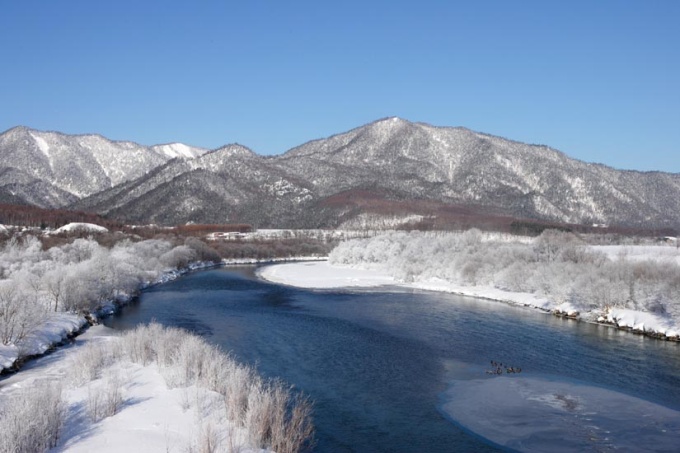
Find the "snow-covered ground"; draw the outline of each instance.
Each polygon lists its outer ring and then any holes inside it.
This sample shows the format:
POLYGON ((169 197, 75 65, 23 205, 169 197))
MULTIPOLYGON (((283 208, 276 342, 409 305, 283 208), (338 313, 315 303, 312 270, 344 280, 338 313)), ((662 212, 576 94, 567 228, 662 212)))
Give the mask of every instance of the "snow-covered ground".
POLYGON ((48 319, 42 323, 40 329, 37 329, 22 339, 16 344, 4 345, 0 344, 0 370, 11 367, 18 358, 43 354, 52 346, 66 339, 70 335, 82 329, 87 323, 83 316, 69 313, 51 313, 48 319))
POLYGON ((64 233, 78 231, 83 232, 100 233, 104 233, 109 231, 108 229, 99 225, 88 223, 82 223, 76 222, 74 223, 70 223, 59 228, 53 231, 56 233, 64 233))
POLYGON ((372 287, 395 284, 395 279, 384 272, 377 270, 364 270, 330 265, 326 260, 316 262, 304 262, 270 265, 259 268, 257 274, 262 278, 272 282, 306 288, 315 288, 322 289, 349 287, 372 287))
MULTIPOLYGON (((431 291, 437 291, 492 300, 549 311, 555 311, 567 315, 574 315, 579 311, 567 302, 556 304, 548 298, 529 293, 505 291, 488 285, 469 286, 461 285, 434 278, 408 283, 395 278, 386 270, 378 265, 372 265, 370 269, 333 265, 328 262, 305 262, 267 265, 258 269, 257 274, 262 279, 276 283, 311 289, 350 288, 365 288, 391 285, 431 291)), ((603 318, 601 313, 581 313, 581 318, 588 321, 608 322, 624 327, 661 333, 670 337, 680 335, 680 326, 668 319, 652 313, 622 309, 612 309, 603 318)))
POLYGON ((223 451, 264 451, 248 447, 246 431, 216 416, 218 400, 216 393, 194 386, 169 388, 163 375, 155 363, 144 365, 124 360, 118 362, 112 367, 104 369, 99 377, 92 380, 76 378, 79 356, 88 345, 120 341, 116 332, 103 326, 94 326, 82 335, 76 338, 73 344, 29 364, 20 372, 0 380, 0 406, 17 393, 43 383, 60 384, 66 405, 65 420, 57 447, 50 451, 89 452, 113 452, 130 451, 159 452, 204 451, 202 441, 211 434, 218 440, 223 451), (102 397, 100 403, 104 406, 111 379, 115 380, 120 392, 120 407, 115 415, 106 416, 96 421, 92 419, 91 412, 94 398, 102 397))
POLYGON ((312 289, 357 288, 374 288, 384 286, 395 286, 451 293, 545 309, 549 309, 549 303, 546 298, 541 298, 529 293, 514 293, 497 289, 492 287, 478 286, 473 287, 456 285, 439 279, 433 279, 423 282, 406 283, 395 278, 377 265, 370 269, 333 265, 326 261, 317 262, 308 262, 276 264, 261 267, 257 271, 257 275, 261 278, 271 282, 303 288, 312 289))

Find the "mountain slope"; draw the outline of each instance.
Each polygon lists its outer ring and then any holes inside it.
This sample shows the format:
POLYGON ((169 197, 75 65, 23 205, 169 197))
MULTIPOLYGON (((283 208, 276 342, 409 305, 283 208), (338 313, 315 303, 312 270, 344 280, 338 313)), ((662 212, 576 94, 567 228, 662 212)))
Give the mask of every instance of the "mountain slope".
POLYGON ((0 135, 0 169, 5 171, 0 180, 0 194, 5 193, 5 198, 13 197, 26 203, 44 207, 59 207, 69 204, 78 199, 142 176, 154 168, 174 158, 190 159, 203 154, 206 150, 175 144, 147 147, 130 142, 112 141, 98 135, 85 135, 71 136, 55 132, 42 132, 18 126, 0 135))
POLYGON ((206 223, 243 222, 261 224, 275 224, 278 219, 289 218, 289 214, 299 212, 313 197, 306 183, 269 164, 268 160, 239 145, 229 145, 190 161, 172 161, 145 176, 84 199, 71 207, 78 209, 88 209, 130 221, 172 224, 192 221, 206 223))
POLYGON ((112 142, 98 136, 68 136, 16 128, 0 136, 0 201, 13 200, 40 206, 67 206, 113 216, 133 222, 178 223, 189 222, 228 222, 251 223, 259 227, 333 227, 359 216, 398 218, 430 218, 442 215, 471 219, 477 216, 519 217, 571 223, 593 223, 648 228, 680 228, 680 174, 626 171, 575 160, 547 146, 526 144, 457 127, 438 127, 389 117, 325 139, 310 141, 279 156, 262 157, 239 145, 230 145, 210 152, 176 144, 147 148, 127 142, 112 142))
POLYGON ((640 226, 649 224, 671 226, 680 225, 680 175, 656 172, 619 171, 605 166, 578 161, 546 146, 529 145, 460 128, 446 128, 388 118, 327 139, 313 141, 291 150, 278 159, 279 165, 313 182, 318 192, 322 195, 368 183, 410 197, 432 199, 446 202, 504 208, 508 214, 575 223, 611 223, 640 226))

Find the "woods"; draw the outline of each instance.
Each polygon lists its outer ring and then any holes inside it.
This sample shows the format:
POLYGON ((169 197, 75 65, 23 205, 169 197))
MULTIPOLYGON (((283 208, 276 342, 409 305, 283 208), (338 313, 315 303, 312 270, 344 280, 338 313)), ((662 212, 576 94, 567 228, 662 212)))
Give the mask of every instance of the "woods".
POLYGON ((43 242, 35 236, 28 235, 20 238, 12 237, 0 250, 0 342, 5 345, 18 343, 36 327, 40 325, 50 312, 92 313, 107 304, 129 299, 139 288, 154 281, 165 271, 182 268, 194 261, 220 260, 216 253, 196 238, 187 238, 184 244, 174 245, 165 240, 153 239, 136 242, 124 239, 107 248, 91 238, 79 238, 45 250, 43 242))
POLYGON ((462 233, 447 233, 395 232, 368 239, 358 239, 342 243, 329 255, 332 264, 364 267, 379 266, 404 282, 424 281, 434 278, 461 285, 488 286, 507 291, 536 294, 551 299, 553 307, 566 302, 579 311, 606 311, 616 307, 650 312, 676 321, 680 319, 680 308, 675 301, 680 300, 680 267, 674 262, 654 259, 638 260, 627 259, 624 246, 616 259, 611 259, 571 233, 547 230, 534 239, 488 234, 473 229, 462 233))

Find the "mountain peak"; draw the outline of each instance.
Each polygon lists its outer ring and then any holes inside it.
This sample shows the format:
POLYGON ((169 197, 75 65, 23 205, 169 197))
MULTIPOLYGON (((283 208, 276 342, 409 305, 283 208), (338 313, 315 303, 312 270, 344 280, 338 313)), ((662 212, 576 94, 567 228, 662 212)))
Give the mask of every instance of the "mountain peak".
POLYGON ((400 127, 413 124, 409 121, 396 116, 388 117, 380 119, 366 125, 366 127, 375 127, 390 128, 400 127))
POLYGON ((228 156, 257 156, 257 154, 249 148, 245 146, 238 143, 231 143, 223 146, 212 151, 211 154, 220 154, 228 156))
POLYGON ((33 130, 23 125, 19 125, 8 129, 0 134, 0 137, 5 136, 10 136, 23 135, 33 130))
POLYGON ((203 155, 209 151, 205 149, 193 147, 179 142, 175 142, 171 143, 152 146, 151 149, 159 152, 171 158, 192 159, 203 155))

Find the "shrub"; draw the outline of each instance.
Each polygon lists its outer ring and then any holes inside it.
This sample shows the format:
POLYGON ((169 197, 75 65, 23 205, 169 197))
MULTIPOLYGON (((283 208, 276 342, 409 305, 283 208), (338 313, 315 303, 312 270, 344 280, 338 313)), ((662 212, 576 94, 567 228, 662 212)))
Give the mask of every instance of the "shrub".
POLYGON ((44 451, 57 445, 63 422, 65 407, 59 386, 39 381, 36 386, 24 390, 10 397, 0 412, 0 453, 32 453, 44 451))
POLYGON ((102 382, 88 386, 87 411, 90 418, 93 422, 97 422, 107 417, 115 415, 120 409, 123 403, 122 388, 122 380, 120 376, 117 372, 110 370, 102 382))
MULTIPOLYGON (((146 364, 155 359, 169 387, 184 387, 194 385, 201 389, 214 391, 221 395, 227 419, 246 429, 250 440, 253 444, 262 448, 270 448, 280 453, 296 452, 313 441, 312 404, 304 395, 296 393, 279 381, 266 381, 259 377, 251 367, 237 363, 233 358, 198 337, 176 328, 166 328, 153 323, 147 326, 141 326, 123 336, 125 356, 135 362, 146 364)), ((201 434, 198 444, 207 448, 215 445, 211 427, 206 425, 207 432, 201 434)))

